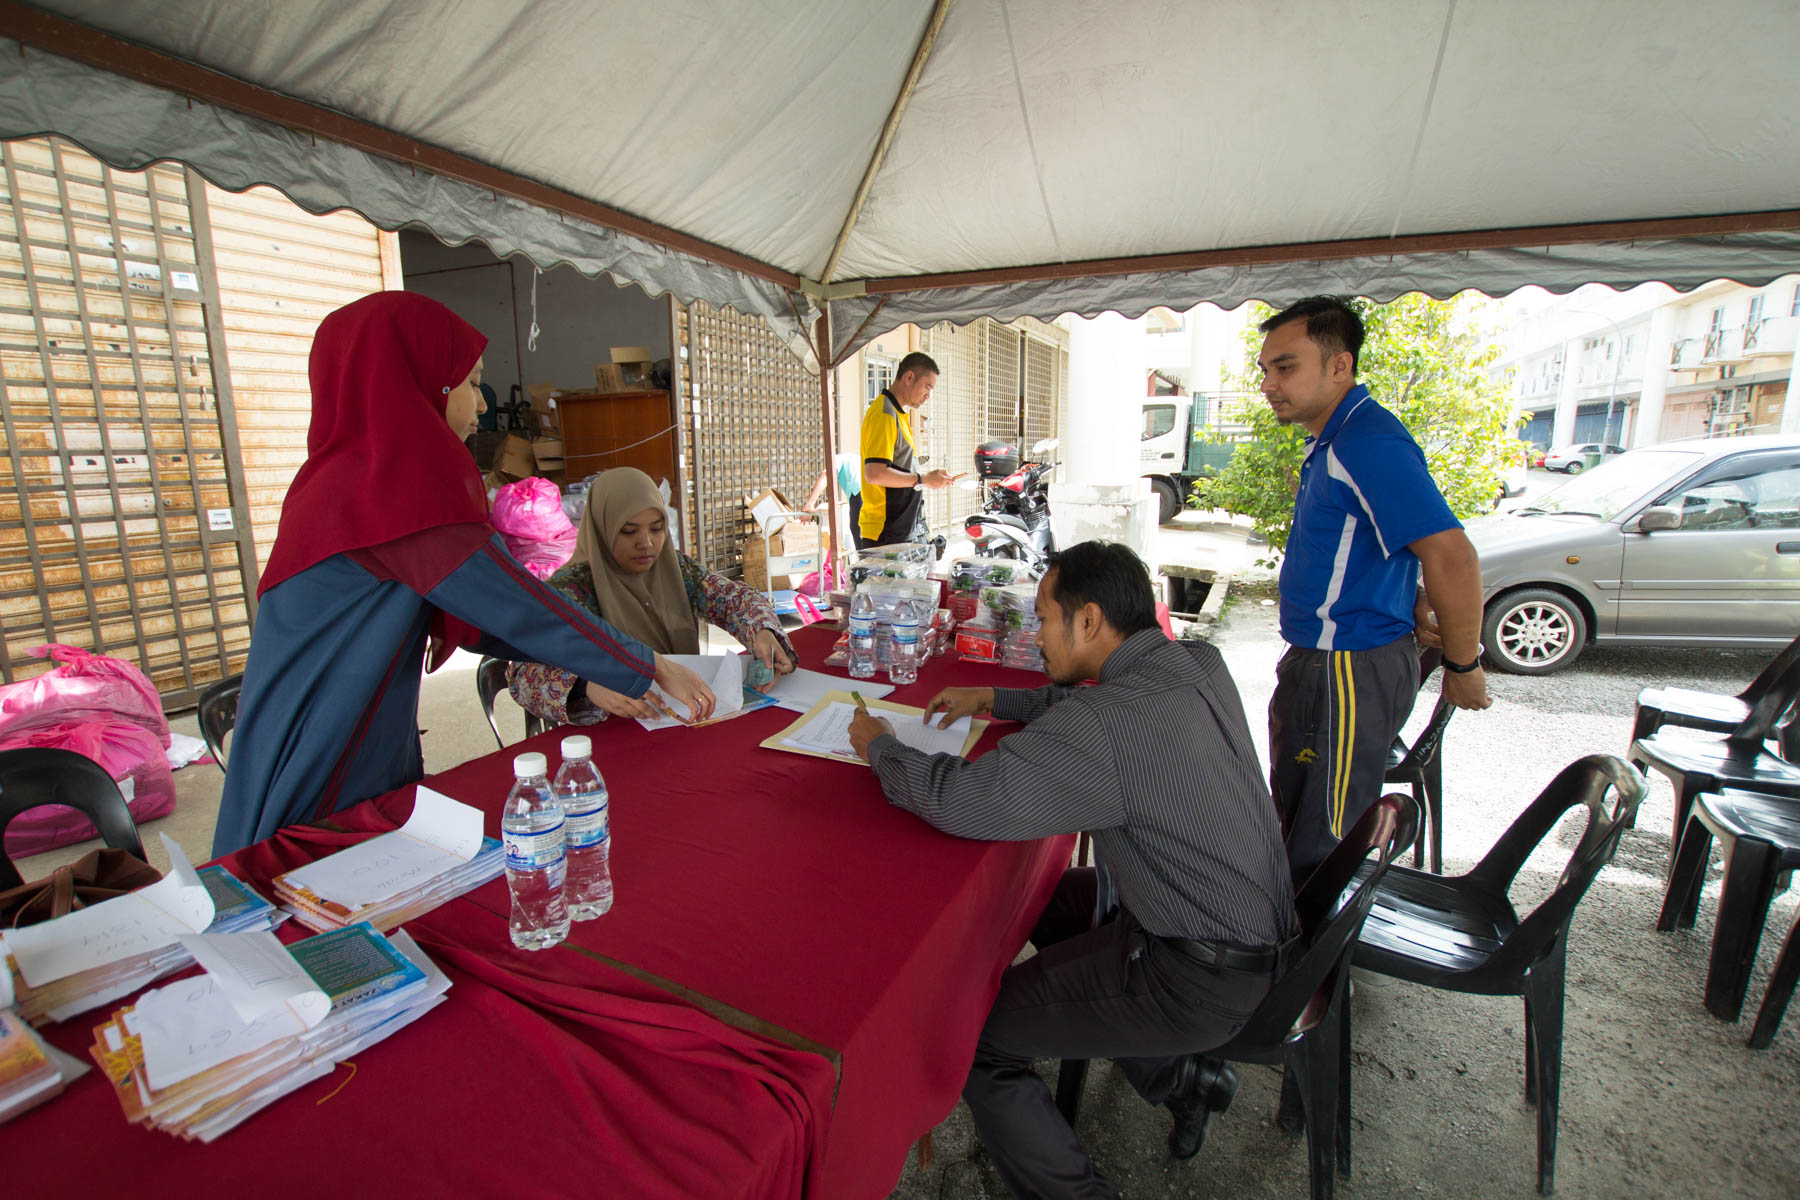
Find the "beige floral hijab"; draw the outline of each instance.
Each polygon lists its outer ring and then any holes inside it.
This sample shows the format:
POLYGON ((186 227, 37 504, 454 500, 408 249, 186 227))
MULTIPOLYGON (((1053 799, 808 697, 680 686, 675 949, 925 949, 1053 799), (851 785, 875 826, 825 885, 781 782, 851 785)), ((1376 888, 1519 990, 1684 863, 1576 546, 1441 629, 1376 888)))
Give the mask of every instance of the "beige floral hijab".
POLYGON ((615 468, 600 475, 590 488, 573 560, 590 566, 600 616, 615 628, 664 654, 698 654, 698 621, 688 599, 674 541, 665 541, 661 554, 648 572, 637 576, 619 568, 609 550, 620 529, 636 514, 652 507, 667 514, 660 490, 647 474, 634 468, 615 468))

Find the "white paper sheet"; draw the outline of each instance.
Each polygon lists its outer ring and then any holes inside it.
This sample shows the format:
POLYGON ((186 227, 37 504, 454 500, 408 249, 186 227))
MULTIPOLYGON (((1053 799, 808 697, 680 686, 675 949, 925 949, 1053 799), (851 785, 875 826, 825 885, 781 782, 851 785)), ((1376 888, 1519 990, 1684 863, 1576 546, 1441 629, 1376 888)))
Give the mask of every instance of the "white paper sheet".
POLYGON ((3 945, 0 945, 0 1009, 11 1007, 15 1001, 15 995, 12 979, 10 958, 3 945))
POLYGON ((423 786, 417 789, 414 810, 401 829, 348 848, 290 872, 285 878, 324 900, 338 903, 353 911, 418 886, 470 860, 480 848, 482 837, 482 812, 423 786))
POLYGON ((183 768, 208 753, 208 747, 204 740, 177 732, 170 731, 171 744, 164 753, 171 770, 183 768))
POLYGON ((767 693, 776 699, 776 706, 803 714, 809 711, 831 691, 856 691, 867 700, 881 699, 895 690, 893 685, 876 683, 872 680, 855 680, 800 668, 785 676, 779 676, 767 693))
POLYGON ((136 1002, 134 1014, 141 1038, 147 1081, 152 1089, 161 1090, 285 1037, 297 1036, 306 1030, 297 1016, 283 1008, 271 1009, 252 1021, 244 1022, 212 976, 204 973, 145 993, 136 1002))
MULTIPOLYGON (((784 743, 798 749, 860 760, 850 742, 849 728, 858 707, 853 703, 834 701, 800 729, 783 739, 784 743)), ((929 754, 944 753, 960 755, 972 727, 972 718, 965 716, 952 723, 948 729, 938 729, 935 721, 926 723, 916 717, 877 710, 875 714, 891 722, 897 738, 904 744, 929 754)))
POLYGON ((202 934, 181 938, 182 944, 208 973, 243 1022, 249 1023, 273 1009, 287 1008, 307 1029, 319 1023, 330 1010, 330 1000, 272 932, 261 931, 240 933, 202 934))
MULTIPOLYGON (((712 691, 715 697, 713 720, 736 712, 743 707, 743 660, 737 655, 677 655, 662 656, 693 670, 712 691)), ((682 726, 692 712, 688 707, 653 685, 648 696, 665 705, 682 720, 660 715, 652 719, 638 718, 639 723, 644 729, 655 730, 682 726)))
POLYGON ((161 835, 172 866, 167 874, 156 884, 40 924, 6 931, 2 936, 28 986, 35 988, 72 974, 173 945, 182 935, 200 933, 213 921, 214 902, 178 844, 166 834, 161 835))

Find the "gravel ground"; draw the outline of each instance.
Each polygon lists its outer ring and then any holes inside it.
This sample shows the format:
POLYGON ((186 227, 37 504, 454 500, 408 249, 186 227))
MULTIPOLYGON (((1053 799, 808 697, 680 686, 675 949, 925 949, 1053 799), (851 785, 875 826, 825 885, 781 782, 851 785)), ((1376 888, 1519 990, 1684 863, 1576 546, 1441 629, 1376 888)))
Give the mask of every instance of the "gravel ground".
MULTIPOLYGON (((1741 1022, 1725 1025, 1705 1012, 1701 995, 1719 886, 1716 855, 1694 932, 1655 933, 1671 836, 1672 798, 1667 782, 1653 775, 1637 823, 1577 911, 1570 943, 1557 1192, 1562 1197, 1800 1197, 1800 1012, 1793 1014, 1769 1051, 1744 1047, 1773 960, 1797 915, 1794 892, 1776 897, 1741 1022)), ((1517 999, 1456 996, 1359 972, 1355 976, 1353 1056, 1354 1176, 1337 1182, 1341 1197, 1527 1197, 1535 1194, 1535 1112, 1523 1106, 1523 1006, 1517 999)), ((1727 692, 1743 688, 1767 658, 1761 653, 1591 649, 1572 669, 1547 678, 1491 677, 1492 709, 1452 720, 1445 741, 1446 872, 1468 869, 1563 765, 1590 752, 1624 753, 1638 688, 1663 683, 1727 692)), ((1278 1079, 1271 1069, 1247 1066, 1234 1108, 1214 1122, 1205 1151, 1184 1163, 1166 1153, 1167 1113, 1144 1104, 1108 1063, 1094 1064, 1078 1129, 1096 1162, 1128 1197, 1298 1197, 1308 1192, 1303 1145, 1280 1134, 1273 1122, 1278 1079)), ((1266 586, 1237 595, 1213 639, 1227 656, 1266 759, 1263 720, 1280 643, 1266 586)), ((915 1152, 892 1196, 897 1200, 1005 1196, 960 1104, 935 1134, 933 1167, 921 1171, 915 1152)), ((1522 909, 1549 892, 1580 834, 1576 817, 1553 833, 1522 874, 1513 899, 1522 909)), ((1415 706, 1414 728, 1430 713, 1435 683, 1415 706)))

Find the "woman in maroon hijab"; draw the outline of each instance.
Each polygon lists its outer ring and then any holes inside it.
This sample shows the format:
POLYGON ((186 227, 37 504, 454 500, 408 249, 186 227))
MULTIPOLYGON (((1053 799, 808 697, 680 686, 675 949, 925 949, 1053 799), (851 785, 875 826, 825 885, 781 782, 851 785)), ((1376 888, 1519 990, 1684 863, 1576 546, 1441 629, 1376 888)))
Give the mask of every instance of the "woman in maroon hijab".
POLYGON ((487 522, 488 504, 481 478, 463 442, 483 408, 476 382, 486 338, 439 303, 411 293, 383 291, 330 313, 316 334, 309 365, 313 402, 307 459, 287 493, 275 545, 259 585, 260 599, 212 853, 228 854, 294 823, 312 821, 420 778, 424 772, 416 719, 422 664, 434 636, 507 659, 549 662, 635 698, 654 683, 706 715, 714 699, 695 675, 578 608, 516 563, 487 522))

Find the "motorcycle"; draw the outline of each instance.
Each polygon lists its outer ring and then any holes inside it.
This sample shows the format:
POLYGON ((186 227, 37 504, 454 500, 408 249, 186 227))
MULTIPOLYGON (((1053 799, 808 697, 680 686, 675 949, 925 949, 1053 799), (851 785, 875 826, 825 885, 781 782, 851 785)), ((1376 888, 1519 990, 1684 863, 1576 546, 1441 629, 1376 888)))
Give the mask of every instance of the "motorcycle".
MULTIPOLYGON (((977 556, 1019 558, 1041 574, 1054 547, 1047 492, 1049 476, 1058 463, 1041 459, 1021 462, 1016 445, 1009 442, 991 441, 980 444, 976 451, 976 482, 982 490, 982 511, 965 519, 965 534, 972 539, 977 556)), ((1044 439, 1030 449, 1034 456, 1044 456, 1058 447, 1058 439, 1044 439)))

